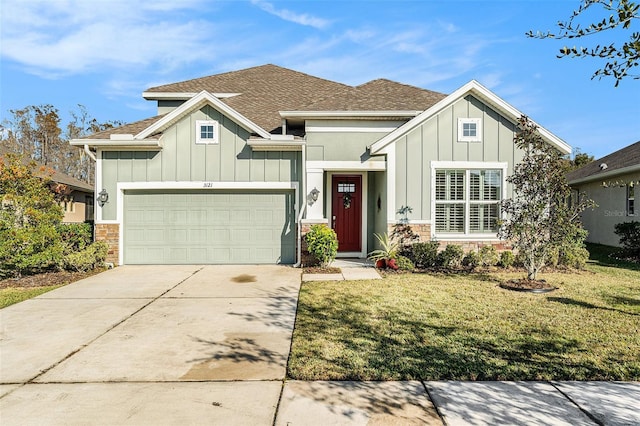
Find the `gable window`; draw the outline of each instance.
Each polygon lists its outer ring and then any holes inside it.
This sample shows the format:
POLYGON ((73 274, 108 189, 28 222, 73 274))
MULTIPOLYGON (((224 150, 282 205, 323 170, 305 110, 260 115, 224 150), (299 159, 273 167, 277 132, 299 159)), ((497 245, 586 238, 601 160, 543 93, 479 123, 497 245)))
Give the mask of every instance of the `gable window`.
POLYGON ((458 142, 481 142, 482 138, 481 119, 479 118, 458 118, 458 142))
POLYGON ((627 185, 627 216, 635 216, 635 186, 629 185, 627 185))
POLYGON ((498 220, 500 216, 500 203, 503 191, 503 171, 499 169, 436 169, 435 174, 435 228, 436 234, 496 234, 498 230, 498 220))
POLYGON ((219 125, 217 121, 213 120, 196 120, 196 144, 219 144, 219 125))

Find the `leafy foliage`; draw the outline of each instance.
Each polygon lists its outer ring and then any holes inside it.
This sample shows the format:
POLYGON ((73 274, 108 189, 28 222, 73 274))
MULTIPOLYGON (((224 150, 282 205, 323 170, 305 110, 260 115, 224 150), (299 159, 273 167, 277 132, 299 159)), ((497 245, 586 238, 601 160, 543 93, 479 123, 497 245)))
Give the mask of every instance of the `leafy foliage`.
POLYGON ((460 267, 464 256, 464 252, 461 246, 453 244, 448 244, 443 251, 439 252, 437 258, 437 265, 442 267, 446 269, 452 269, 460 267))
POLYGON ((469 269, 473 269, 477 268, 480 264, 480 257, 477 251, 469 251, 464 257, 462 260, 462 265, 469 268, 469 269))
POLYGON ((514 265, 516 258, 515 260, 515 255, 510 251, 503 251, 500 255, 499 265, 504 268, 509 268, 514 265))
MULTIPOLYGON (((559 21, 557 24, 560 30, 558 33, 547 32, 525 33, 529 37, 543 39, 573 39, 586 37, 607 31, 631 30, 631 25, 640 18, 640 4, 627 0, 581 0, 580 7, 572 13, 568 21, 559 21), (581 16, 587 15, 587 10, 598 5, 606 13, 610 13, 609 16, 583 27, 578 21, 581 16)), ((632 32, 627 41, 620 46, 616 46, 615 43, 593 47, 571 47, 565 46, 561 48, 558 58, 568 57, 581 58, 586 57, 608 59, 605 65, 594 73, 591 78, 614 77, 616 88, 621 80, 628 76, 634 79, 640 79, 640 74, 633 72, 639 64, 640 58, 640 32, 632 32)))
POLYGON ((499 261, 499 256, 494 246, 490 245, 481 247, 478 253, 481 266, 490 267, 497 265, 499 261))
POLYGON ((307 244, 307 249, 312 256, 319 262, 320 262, 322 267, 326 267, 331 264, 337 255, 338 243, 337 236, 334 230, 323 224, 317 224, 312 226, 309 232, 305 236, 305 240, 307 244))
POLYGON ((525 153, 522 161, 515 166, 513 174, 506 179, 514 186, 515 198, 503 200, 502 209, 507 216, 500 229, 500 237, 512 241, 513 246, 517 249, 527 271, 527 278, 535 281, 538 271, 548 263, 554 250, 558 252, 584 248, 585 232, 578 217, 585 208, 595 205, 584 196, 578 203, 568 204, 571 191, 565 178, 567 166, 561 153, 543 140, 539 133, 536 125, 524 116, 519 119, 519 129, 514 141, 517 147, 525 153))
POLYGON ((84 249, 91 243, 92 237, 92 228, 90 224, 86 223, 64 223, 57 226, 57 230, 65 244, 67 253, 84 249))
POLYGON ((387 233, 381 234, 374 234, 374 235, 378 241, 381 248, 373 251, 368 254, 368 259, 373 261, 384 260, 389 260, 397 258, 398 252, 399 244, 395 241, 391 239, 387 233))
POLYGON ((415 269, 415 266, 411 260, 407 257, 402 255, 398 255, 396 258, 396 263, 398 267, 398 269, 405 271, 411 271, 415 269))
POLYGON ((628 256, 633 256, 640 257, 640 221, 632 221, 615 224, 615 232, 620 238, 620 244, 623 246, 624 254, 628 256))
POLYGON ((412 245, 412 260, 418 267, 423 268, 430 268, 436 266, 438 252, 439 242, 435 240, 428 242, 422 242, 416 243, 412 245))
POLYGON ((63 266, 66 270, 82 272, 91 270, 104 264, 108 250, 108 246, 106 242, 102 241, 98 241, 89 245, 84 249, 67 254, 63 260, 63 266))
POLYGON ((37 176, 35 162, 25 165, 19 156, 9 154, 0 160, 0 276, 17 276, 27 273, 33 273, 53 268, 59 264, 64 252, 64 246, 56 227, 61 222, 63 212, 47 184, 47 179, 37 176))

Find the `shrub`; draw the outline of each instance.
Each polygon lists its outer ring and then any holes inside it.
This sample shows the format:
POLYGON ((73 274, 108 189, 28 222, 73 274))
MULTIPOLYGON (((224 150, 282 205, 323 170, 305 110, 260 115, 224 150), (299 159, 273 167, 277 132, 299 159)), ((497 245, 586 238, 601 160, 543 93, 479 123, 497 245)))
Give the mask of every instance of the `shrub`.
POLYGON ((396 263, 398 267, 400 270, 411 271, 415 269, 415 267, 413 263, 408 257, 400 255, 399 254, 396 258, 396 263))
POLYGON ((323 224, 317 224, 312 226, 309 232, 304 236, 307 243, 307 249, 312 256, 324 267, 328 266, 334 261, 337 254, 338 244, 337 236, 334 230, 323 224))
POLYGON ((411 256, 412 245, 419 241, 419 235, 414 232, 409 224, 405 223, 398 223, 393 226, 393 231, 391 234, 390 238, 398 243, 398 249, 400 254, 407 257, 411 256))
POLYGON ((499 266, 503 267, 504 268, 509 268, 515 264, 515 256, 512 251, 503 251, 500 255, 499 266))
POLYGON ((462 260, 462 265, 472 270, 476 268, 480 265, 481 261, 480 256, 477 252, 473 251, 471 251, 466 254, 462 260))
POLYGON ((415 264, 417 266, 421 268, 430 268, 436 266, 437 261, 439 241, 433 240, 429 242, 422 242, 416 243, 412 245, 412 253, 410 258, 415 264))
POLYGON ((56 226, 57 230, 61 237, 66 247, 66 253, 69 253, 82 250, 91 244, 92 234, 92 228, 90 224, 86 223, 66 223, 56 226))
POLYGON ((640 221, 632 221, 630 222, 624 222, 615 225, 614 232, 620 237, 619 241, 623 248, 624 254, 630 256, 640 256, 640 221))
POLYGON ((480 248, 479 253, 480 264, 485 267, 491 267, 497 265, 500 259, 498 254, 494 246, 488 245, 489 246, 484 246, 480 248))
POLYGON ((445 247, 445 249, 438 254, 437 259, 437 264, 444 268, 451 269, 460 267, 464 254, 462 247, 454 244, 450 244, 445 247))
POLYGON ((377 263, 381 260, 388 261, 396 258, 398 254, 398 243, 390 239, 389 235, 387 233, 381 234, 374 234, 374 235, 378 241, 381 248, 373 251, 368 254, 368 259, 369 259, 377 263))
POLYGON ((85 248, 79 251, 70 253, 63 258, 63 265, 64 269, 72 271, 88 271, 104 264, 108 250, 108 246, 106 242, 102 241, 98 241, 91 244, 85 248))

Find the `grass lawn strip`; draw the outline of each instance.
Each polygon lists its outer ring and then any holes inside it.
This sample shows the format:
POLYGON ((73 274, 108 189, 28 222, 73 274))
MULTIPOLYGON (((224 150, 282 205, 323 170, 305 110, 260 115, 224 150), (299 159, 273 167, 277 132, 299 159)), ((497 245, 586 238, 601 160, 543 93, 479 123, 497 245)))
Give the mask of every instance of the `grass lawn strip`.
POLYGON ((342 282, 304 282, 301 292, 289 370, 290 378, 307 380, 640 380, 640 271, 591 263, 586 272, 544 274, 542 278, 560 289, 548 294, 532 294, 508 291, 497 287, 498 281, 521 277, 523 272, 458 275, 436 275, 420 274, 390 275, 383 280, 342 282))

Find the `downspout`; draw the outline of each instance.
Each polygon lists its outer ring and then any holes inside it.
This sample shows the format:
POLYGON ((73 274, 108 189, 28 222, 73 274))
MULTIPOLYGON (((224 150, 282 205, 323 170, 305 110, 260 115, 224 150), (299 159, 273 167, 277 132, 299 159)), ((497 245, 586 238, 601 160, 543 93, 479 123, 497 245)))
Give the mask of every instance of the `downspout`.
POLYGON ((301 267, 302 260, 301 257, 302 253, 301 248, 301 239, 302 241, 301 230, 302 226, 301 221, 306 211, 307 206, 306 197, 307 192, 306 187, 306 143, 302 145, 301 157, 302 155, 302 174, 301 185, 302 187, 301 192, 303 196, 303 202, 297 220, 297 261, 294 265, 295 268, 301 267))

